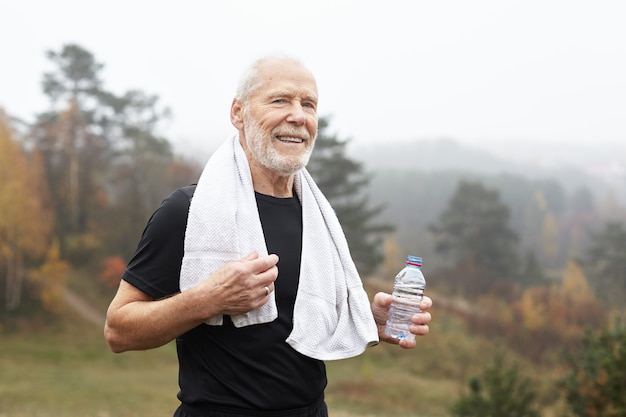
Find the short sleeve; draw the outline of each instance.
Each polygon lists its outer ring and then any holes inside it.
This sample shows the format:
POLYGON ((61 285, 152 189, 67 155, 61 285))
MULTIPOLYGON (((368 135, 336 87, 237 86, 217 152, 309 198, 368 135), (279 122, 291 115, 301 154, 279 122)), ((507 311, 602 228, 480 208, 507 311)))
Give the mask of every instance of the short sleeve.
POLYGON ((121 278, 155 299, 163 298, 179 292, 179 279, 181 266, 184 253, 184 239, 190 202, 196 186, 189 186, 177 190, 167 197, 153 214, 149 220, 143 232, 137 248, 121 278))

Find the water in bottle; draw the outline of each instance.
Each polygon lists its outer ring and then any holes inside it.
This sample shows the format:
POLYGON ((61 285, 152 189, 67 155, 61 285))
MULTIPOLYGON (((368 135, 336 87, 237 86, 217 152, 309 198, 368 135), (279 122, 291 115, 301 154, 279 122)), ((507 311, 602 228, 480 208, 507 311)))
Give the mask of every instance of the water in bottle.
POLYGON ((411 318, 414 314, 421 311, 419 305, 423 297, 425 286, 425 279, 421 270, 422 264, 422 258, 413 256, 407 256, 406 265, 395 277, 393 292, 393 302, 390 307, 385 329, 385 334, 398 339, 414 340, 415 335, 410 332, 411 318))

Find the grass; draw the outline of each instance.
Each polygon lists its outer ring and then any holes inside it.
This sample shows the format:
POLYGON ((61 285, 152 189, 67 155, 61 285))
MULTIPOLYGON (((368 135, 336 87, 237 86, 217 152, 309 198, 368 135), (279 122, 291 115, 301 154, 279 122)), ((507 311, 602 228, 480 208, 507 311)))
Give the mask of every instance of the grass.
POLYGON ((62 323, 58 322, 27 332, 0 334, 0 417, 76 417, 81 416, 108 417, 171 416, 177 405, 177 362, 174 348, 171 344, 155 350, 143 352, 131 352, 120 355, 110 353, 104 343, 101 330, 89 323, 82 323, 79 318, 73 317, 62 323))
MULTIPOLYGON (((177 366, 175 346, 171 343, 161 348, 143 352, 129 352, 117 355, 109 352, 102 337, 102 329, 67 311, 58 319, 29 321, 26 325, 0 330, 0 417, 100 417, 171 416, 178 405, 177 366)), ((407 351, 384 343, 370 349, 364 354, 352 359, 327 362, 329 383, 325 393, 332 417, 449 417, 449 408, 465 388, 468 378, 480 374, 485 365, 491 361, 498 346, 496 342, 469 334, 458 319, 434 308, 430 336, 419 338, 417 349, 407 351)), ((538 367, 511 354, 512 359, 521 362, 521 367, 529 375, 541 375, 542 384, 549 384, 550 376, 538 367)), ((548 410, 543 416, 551 416, 548 410)))
MULTIPOLYGON (((0 417, 100 417, 171 416, 177 405, 177 362, 174 344, 170 344, 158 349, 141 352, 129 352, 117 355, 109 352, 102 337, 101 329, 67 312, 61 321, 54 320, 25 331, 6 331, 0 335, 0 417)), ((378 345, 359 357, 347 360, 328 362, 329 384, 326 394, 331 414, 339 417, 368 416, 446 416, 447 401, 458 393, 458 385, 452 378, 433 378, 428 371, 438 360, 427 345, 437 338, 424 338, 422 350, 405 351, 392 346, 378 345)), ((441 372, 442 366, 434 366, 441 372)))
POLYGON ((459 396, 465 380, 471 375, 478 374, 484 364, 490 360, 497 345, 468 335, 457 320, 444 314, 439 314, 431 326, 431 334, 418 340, 418 347, 413 350, 404 350, 392 345, 382 344, 372 348, 363 355, 347 360, 327 363, 329 382, 327 393, 328 402, 334 409, 351 411, 356 416, 435 417, 449 416, 449 407, 459 396))

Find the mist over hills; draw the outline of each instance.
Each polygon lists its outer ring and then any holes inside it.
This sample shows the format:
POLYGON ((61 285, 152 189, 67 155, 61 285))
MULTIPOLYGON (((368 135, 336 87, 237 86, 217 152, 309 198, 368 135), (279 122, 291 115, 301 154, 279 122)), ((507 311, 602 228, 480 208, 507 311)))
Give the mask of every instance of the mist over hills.
POLYGON ((544 144, 531 144, 518 142, 492 143, 485 145, 468 145, 452 139, 423 139, 405 142, 393 142, 374 144, 349 144, 348 151, 351 157, 362 162, 366 171, 373 174, 383 171, 410 171, 431 172, 452 171, 462 173, 488 175, 508 174, 530 179, 546 179, 557 180, 568 192, 585 186, 597 197, 601 197, 609 193, 622 202, 626 202, 626 144, 616 144, 609 146, 600 146, 592 144, 570 144, 566 145, 544 144))
POLYGON ((389 169, 402 170, 436 171, 447 170, 490 172, 498 172, 506 168, 507 162, 493 154, 480 148, 463 145, 453 139, 439 139, 435 140, 417 140, 410 142, 395 142, 365 145, 352 148, 353 157, 363 162, 367 169, 373 171, 389 169))

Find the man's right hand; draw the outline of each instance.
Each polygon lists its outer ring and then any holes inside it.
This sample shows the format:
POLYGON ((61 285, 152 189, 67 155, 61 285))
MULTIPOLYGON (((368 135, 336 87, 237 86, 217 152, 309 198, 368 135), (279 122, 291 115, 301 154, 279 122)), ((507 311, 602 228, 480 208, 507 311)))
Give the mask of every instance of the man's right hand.
POLYGON ((274 289, 274 283, 278 274, 277 263, 279 259, 277 255, 273 254, 267 256, 259 257, 258 253, 254 252, 239 260, 228 263, 219 269, 198 285, 188 290, 193 292, 202 301, 198 304, 206 309, 206 318, 219 314, 234 315, 246 313, 260 307, 268 301, 269 295, 274 289))
POLYGON ((106 341, 113 352, 150 349, 164 345, 189 330, 201 324, 211 317, 220 314, 232 315, 244 313, 256 309, 268 301, 270 292, 274 290, 274 282, 278 274, 277 264, 279 256, 273 255, 259 257, 257 253, 252 253, 244 258, 227 264, 209 276, 206 280, 184 292, 163 299, 155 300, 147 294, 122 279, 117 292, 108 309, 104 331, 106 341))

